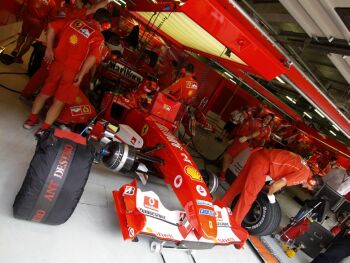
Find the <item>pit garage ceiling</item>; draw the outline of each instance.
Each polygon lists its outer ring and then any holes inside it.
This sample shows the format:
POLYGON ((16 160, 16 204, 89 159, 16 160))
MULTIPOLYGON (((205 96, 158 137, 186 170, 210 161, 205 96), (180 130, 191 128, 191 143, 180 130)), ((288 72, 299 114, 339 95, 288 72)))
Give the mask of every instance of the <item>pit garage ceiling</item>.
MULTIPOLYGON (((345 0, 241 0, 238 2, 248 14, 264 28, 301 66, 308 76, 348 119, 350 118, 350 1, 345 0)), ((313 118, 312 123, 326 134, 336 133, 345 143, 349 142, 339 134, 338 128, 309 106, 294 89, 283 83, 276 82, 270 83, 262 81, 268 89, 276 94, 300 113, 307 111, 313 118)))
POLYGON ((152 12, 159 12, 161 19, 153 23, 160 28, 161 32, 190 50, 197 50, 208 57, 216 57, 215 61, 224 62, 226 70, 231 68, 227 65, 227 61, 231 62, 242 70, 250 66, 245 72, 304 118, 306 122, 311 124, 321 132, 349 145, 350 127, 350 95, 349 89, 350 71, 350 61, 347 57, 350 53, 349 44, 349 16, 350 1, 344 0, 310 0, 306 1, 274 0, 204 0, 197 2, 192 0, 168 1, 145 0, 137 2, 132 10, 146 22, 151 20, 152 12), (177 2, 177 10, 169 8, 165 9, 166 3, 177 2), (212 17, 215 13, 214 23, 224 19, 228 19, 219 25, 213 26, 212 17), (305 92, 319 98, 318 103, 307 97, 305 92), (250 21, 240 13, 240 7, 250 16, 250 21), (208 11, 198 10, 198 6, 205 3, 208 11), (287 80, 293 78, 300 81, 286 81, 282 74, 287 74, 287 80), (292 66, 288 68, 287 58, 292 60, 292 66), (283 51, 279 48, 271 48, 276 42, 283 51), (269 44, 268 37, 275 42, 269 44), (231 52, 224 52, 226 46, 231 52), (320 106, 328 110, 321 111, 320 106))

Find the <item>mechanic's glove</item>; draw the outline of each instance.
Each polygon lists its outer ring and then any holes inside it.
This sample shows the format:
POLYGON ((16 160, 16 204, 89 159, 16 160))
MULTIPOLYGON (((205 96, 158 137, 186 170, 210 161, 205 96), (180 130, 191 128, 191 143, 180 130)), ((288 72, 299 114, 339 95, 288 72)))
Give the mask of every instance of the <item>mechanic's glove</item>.
POLYGON ((242 143, 246 142, 248 139, 248 137, 244 136, 243 136, 239 138, 239 142, 242 143))
POLYGON ((271 195, 267 194, 267 197, 270 203, 271 204, 272 204, 276 203, 276 199, 274 194, 271 195))

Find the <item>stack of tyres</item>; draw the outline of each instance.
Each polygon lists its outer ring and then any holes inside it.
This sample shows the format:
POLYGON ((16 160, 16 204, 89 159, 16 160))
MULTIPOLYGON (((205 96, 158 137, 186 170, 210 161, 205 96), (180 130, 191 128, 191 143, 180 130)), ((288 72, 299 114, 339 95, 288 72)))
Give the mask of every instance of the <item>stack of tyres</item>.
POLYGON ((13 213, 16 218, 53 225, 61 224, 65 222, 69 219, 78 203, 84 190, 85 185, 89 176, 90 170, 94 157, 94 149, 84 138, 77 134, 67 131, 50 129, 44 133, 38 141, 34 155, 29 167, 23 183, 15 199, 13 206, 13 213))

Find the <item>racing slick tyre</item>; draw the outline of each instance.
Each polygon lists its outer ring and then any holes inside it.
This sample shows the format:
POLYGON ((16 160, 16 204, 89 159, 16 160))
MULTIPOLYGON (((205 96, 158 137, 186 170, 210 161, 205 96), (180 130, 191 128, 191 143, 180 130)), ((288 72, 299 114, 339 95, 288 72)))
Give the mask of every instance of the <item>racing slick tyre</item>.
POLYGON ((278 203, 271 204, 268 200, 266 193, 260 192, 255 202, 253 203, 252 207, 243 221, 242 226, 252 235, 264 236, 272 234, 276 230, 280 223, 281 219, 281 209, 278 203))
POLYGON ((50 129, 44 132, 37 144, 35 153, 28 169, 23 183, 15 199, 13 206, 13 213, 16 218, 53 225, 61 224, 65 222, 69 219, 78 203, 83 192, 88 178, 94 155, 94 151, 91 145, 86 143, 86 139, 77 134, 67 131, 50 129))

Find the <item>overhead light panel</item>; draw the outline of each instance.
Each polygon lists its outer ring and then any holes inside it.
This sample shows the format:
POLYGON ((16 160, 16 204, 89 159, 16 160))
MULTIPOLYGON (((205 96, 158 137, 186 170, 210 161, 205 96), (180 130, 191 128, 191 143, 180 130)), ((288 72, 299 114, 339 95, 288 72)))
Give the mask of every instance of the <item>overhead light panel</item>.
POLYGON ((287 99, 293 103, 296 104, 297 100, 296 102, 296 99, 294 99, 288 96, 286 96, 287 99))
POLYGON ((303 112, 304 115, 311 119, 312 119, 312 116, 306 112, 303 112))
MULTIPOLYGON (((218 57, 226 61, 232 61, 239 64, 246 65, 235 53, 231 53, 230 57, 226 56, 222 56, 223 54, 223 50, 227 50, 225 46, 203 28, 200 26, 188 16, 181 12, 173 12, 170 17, 168 12, 158 12, 157 18, 154 22, 155 29, 161 25, 161 29, 160 30, 170 37, 175 40, 186 48, 190 48, 196 52, 197 51, 218 57)), ((141 16, 144 20, 148 21, 153 18, 154 12, 131 12, 137 16, 141 16)), ((187 3, 182 1, 179 5, 187 3)), ((162 1, 158 1, 159 3, 162 1)))
POLYGON ((276 77, 276 81, 277 79, 280 83, 285 84, 285 83, 280 77, 276 77))
POLYGON ((341 131, 340 130, 336 125, 332 124, 332 125, 337 131, 341 131))
POLYGON ((237 82, 232 79, 228 79, 235 84, 237 84, 237 82))
POLYGON ((325 118, 325 117, 318 109, 314 109, 314 110, 320 117, 325 118))
POLYGON ((335 136, 337 136, 336 133, 331 130, 328 131, 335 136))
POLYGON ((123 0, 120 0, 118 1, 124 4, 125 4, 127 3, 123 0))

